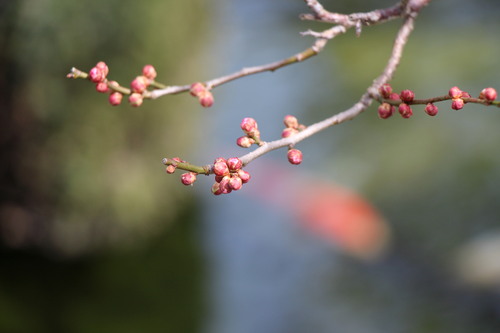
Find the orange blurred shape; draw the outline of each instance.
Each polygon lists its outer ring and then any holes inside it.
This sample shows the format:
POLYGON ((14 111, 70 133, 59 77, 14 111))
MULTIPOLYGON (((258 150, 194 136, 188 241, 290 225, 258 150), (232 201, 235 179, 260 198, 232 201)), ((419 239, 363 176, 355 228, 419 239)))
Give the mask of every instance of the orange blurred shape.
POLYGON ((361 259, 375 259, 381 255, 387 247, 389 238, 389 227, 378 211, 365 199, 351 190, 330 184, 316 184, 309 182, 306 188, 302 187, 302 194, 295 204, 297 208, 300 222, 309 230, 329 241, 333 241, 340 249, 348 254, 361 259))

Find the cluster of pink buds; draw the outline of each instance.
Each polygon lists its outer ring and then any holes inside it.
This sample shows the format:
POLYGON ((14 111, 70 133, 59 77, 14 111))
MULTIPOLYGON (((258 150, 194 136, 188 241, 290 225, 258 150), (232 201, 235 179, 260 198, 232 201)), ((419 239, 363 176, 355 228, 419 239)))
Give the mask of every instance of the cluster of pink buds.
POLYGON ((213 95, 210 91, 204 84, 200 82, 195 82, 197 83, 193 83, 190 87, 190 94, 195 97, 197 97, 200 103, 203 107, 208 107, 212 106, 214 102, 214 98, 213 95))
POLYGON ((144 94, 147 90, 149 86, 153 83, 157 75, 155 68, 151 65, 145 65, 142 71, 142 75, 138 76, 131 81, 130 86, 131 93, 128 100, 131 106, 137 107, 141 106, 144 98, 144 94))
POLYGON ((212 187, 212 193, 216 195, 225 194, 241 189, 242 185, 246 183, 250 180, 250 174, 242 169, 242 162, 238 157, 233 157, 228 159, 220 158, 215 159, 213 167, 213 172, 215 175, 215 182, 212 187))
MULTIPOLYGON (((196 181, 197 173, 193 172, 186 172, 188 173, 183 173, 181 176, 181 182, 185 185, 192 185, 196 181)), ((166 167, 166 172, 169 174, 173 174, 178 166, 175 164, 171 164, 166 167)), ((183 160, 178 157, 175 157, 171 159, 175 162, 181 163, 185 163, 187 162, 183 160)))
POLYGON ((295 116, 291 115, 286 115, 284 118, 283 122, 285 126, 281 134, 282 138, 286 138, 296 134, 306 128, 306 126, 302 124, 299 124, 298 120, 295 116))
POLYGON ((257 122, 253 118, 247 117, 241 121, 240 126, 243 131, 245 135, 238 138, 236 142, 238 146, 245 148, 249 148, 253 144, 261 144, 260 135, 260 131, 259 131, 257 122))

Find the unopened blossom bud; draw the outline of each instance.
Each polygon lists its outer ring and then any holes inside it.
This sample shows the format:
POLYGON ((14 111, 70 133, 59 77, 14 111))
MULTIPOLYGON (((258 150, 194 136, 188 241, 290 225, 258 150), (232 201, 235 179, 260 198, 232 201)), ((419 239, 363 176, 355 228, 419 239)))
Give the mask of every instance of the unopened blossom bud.
POLYGON ((490 87, 486 88, 484 88, 481 92, 479 96, 480 99, 485 99, 489 101, 494 101, 497 97, 497 92, 494 88, 490 87))
POLYGON ((242 168, 242 162, 239 158, 235 157, 230 157, 232 158, 227 159, 227 165, 229 169, 229 171, 231 171, 233 172, 238 170, 242 168))
POLYGON ((211 190, 214 195, 218 195, 222 194, 222 190, 220 184, 220 182, 215 182, 217 183, 214 183, 211 190))
POLYGON ((297 129, 299 125, 298 121, 296 117, 292 115, 286 115, 284 118, 284 123, 287 128, 290 128, 297 129))
POLYGON ((242 181, 243 183, 247 183, 250 179, 251 178, 250 174, 246 171, 242 170, 244 169, 239 169, 237 172, 239 177, 242 181))
POLYGON ((400 92, 400 98, 403 102, 407 103, 411 103, 414 99, 415 95, 413 91, 407 89, 400 92))
POLYGON ((213 104, 214 103, 214 99, 213 95, 210 91, 206 90, 204 90, 198 94, 198 98, 200 103, 203 107, 211 107, 213 104))
POLYGON ((107 93, 111 90, 108 88, 108 84, 105 82, 100 82, 96 84, 96 91, 102 93, 107 93))
POLYGON ((450 87, 448 95, 453 99, 458 99, 462 97, 462 93, 461 89, 460 89, 456 86, 455 86, 451 88, 450 87))
POLYGON ((239 176, 234 176, 230 178, 228 185, 231 189, 236 191, 240 189, 241 189, 243 183, 239 176))
POLYGON ((103 75, 104 75, 104 78, 108 75, 109 71, 109 69, 106 63, 102 61, 101 61, 97 63, 95 67, 101 70, 103 75))
POLYGON ((197 97, 201 92, 206 90, 206 87, 200 82, 194 82, 190 87, 190 94, 195 97, 197 97))
POLYGON ((196 173, 190 172, 188 172, 181 175, 181 182, 185 185, 192 185, 196 180, 196 173))
POLYGON ((232 189, 229 184, 229 182, 231 178, 230 176, 224 176, 222 180, 220 181, 219 185, 222 192, 222 194, 226 194, 231 192, 232 190, 232 189))
POLYGON ((392 93, 390 94, 388 99, 393 100, 400 100, 400 96, 396 93, 392 93))
POLYGON ((141 94, 137 93, 133 93, 129 96, 128 100, 130 104, 134 107, 139 107, 143 102, 143 97, 141 94))
POLYGON ((117 92, 114 92, 110 94, 108 100, 111 105, 116 106, 120 104, 122 100, 123 96, 121 93, 117 92))
POLYGON ((425 108, 425 112, 430 116, 434 116, 437 115, 438 111, 438 107, 432 103, 428 103, 425 108))
POLYGON ((300 131, 302 131, 306 129, 307 127, 307 126, 303 124, 299 124, 298 129, 300 131))
POLYGON ((175 172, 176 168, 174 165, 168 165, 166 168, 166 172, 169 174, 173 174, 175 172))
POLYGON ((303 156, 301 151, 297 149, 290 149, 287 154, 288 160, 291 164, 297 165, 301 164, 303 157, 303 156))
POLYGON ((242 136, 237 139, 237 145, 244 148, 248 148, 253 144, 255 143, 255 140, 247 136, 242 136))
POLYGON ((403 118, 410 118, 413 114, 412 108, 407 104, 405 103, 401 103, 398 108, 399 113, 400 113, 403 118))
POLYGON ((215 175, 220 176, 224 176, 228 174, 229 174, 229 169, 227 164, 226 161, 218 161, 214 163, 213 167, 213 171, 215 175))
POLYGON ((459 98, 452 100, 452 109, 457 110, 459 110, 463 108, 465 103, 464 103, 463 99, 459 98))
POLYGON ((393 113, 395 109, 396 108, 388 103, 382 103, 378 108, 378 114, 381 119, 386 119, 390 117, 393 113))
POLYGON ((254 118, 246 117, 241 122, 240 126, 243 131, 248 134, 249 133, 253 133, 258 128, 257 123, 254 118))
POLYGON ((96 67, 93 67, 89 72, 88 76, 91 81, 95 83, 97 83, 102 82, 105 78, 105 76, 102 70, 96 67))
POLYGON ((385 84, 384 84, 379 88, 379 92, 383 98, 384 98, 388 99, 393 91, 391 85, 387 83, 385 84))
POLYGON ((150 65, 145 65, 143 68, 142 73, 145 77, 151 80, 153 80, 156 78, 157 74, 156 70, 155 70, 154 66, 150 65))
POLYGON ((298 133, 298 130, 294 128, 290 128, 288 127, 284 129, 283 128, 282 135, 281 133, 282 138, 286 138, 298 133))
POLYGON ((142 93, 146 90, 149 84, 148 79, 144 76, 137 76, 131 83, 130 85, 132 92, 139 93, 141 94, 142 93))

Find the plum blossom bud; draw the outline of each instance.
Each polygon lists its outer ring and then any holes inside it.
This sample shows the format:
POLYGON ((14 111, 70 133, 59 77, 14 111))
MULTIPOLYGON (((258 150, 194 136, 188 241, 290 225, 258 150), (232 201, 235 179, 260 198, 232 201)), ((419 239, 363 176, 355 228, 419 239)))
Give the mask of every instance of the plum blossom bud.
POLYGON ((458 99, 462 97, 462 91, 456 86, 455 86, 449 89, 449 96, 453 99, 458 99))
POLYGON ((190 94, 195 97, 197 97, 201 92, 206 90, 206 87, 200 82, 194 82, 190 87, 190 94))
POLYGON ((185 185, 192 185, 196 180, 196 173, 190 172, 189 172, 181 175, 181 182, 185 185))
POLYGON ((229 171, 236 171, 242 168, 242 162, 239 158, 235 157, 230 157, 232 158, 227 159, 227 165, 229 169, 229 171))
POLYGON ((378 108, 378 114, 381 119, 386 119, 390 117, 393 113, 395 109, 396 108, 388 103, 382 103, 378 108))
POLYGON ((463 99, 459 98, 452 100, 452 109, 457 110, 459 110, 463 108, 465 103, 464 103, 463 99))
POLYGON ((249 133, 253 133, 258 127, 257 123, 254 118, 246 117, 241 122, 240 126, 243 131, 248 134, 249 133))
POLYGON ((212 187, 212 192, 214 195, 218 195, 222 194, 222 189, 220 185, 220 182, 215 182, 212 187))
POLYGON ((229 182, 231 178, 230 176, 224 176, 222 180, 220 181, 219 185, 222 192, 222 194, 226 194, 231 192, 232 190, 232 189, 229 184, 229 182))
POLYGON ((174 165, 168 165, 166 168, 166 172, 169 174, 173 174, 175 172, 176 168, 174 165))
POLYGON ((137 93, 133 93, 129 96, 128 100, 130 104, 134 107, 139 107, 143 102, 143 97, 141 94, 137 93))
POLYGON ((102 93, 107 93, 111 90, 108 88, 108 84, 105 82, 100 82, 96 84, 96 91, 102 93))
POLYGON ((224 176, 229 174, 229 169, 227 164, 225 160, 222 159, 215 162, 213 166, 213 171, 215 175, 220 176, 224 176))
POLYGON ((108 99, 110 104, 114 106, 120 105, 123 97, 124 96, 120 93, 118 92, 114 92, 110 94, 108 99))
POLYGON ((132 92, 141 94, 142 93, 146 90, 149 84, 148 80, 146 77, 142 76, 137 76, 131 83, 130 87, 131 87, 132 92))
POLYGON ((282 134, 281 133, 282 138, 286 138, 298 133, 298 130, 294 128, 286 127, 288 128, 283 129, 282 134))
POLYGON ((428 103, 425 108, 425 112, 430 116, 434 116, 437 115, 438 111, 438 107, 432 103, 428 103))
POLYGON ((287 154, 288 160, 291 164, 297 165, 301 164, 303 157, 303 156, 301 151, 297 149, 290 149, 287 154))
POLYGON ((255 141, 254 139, 247 136, 242 136, 237 139, 237 145, 244 148, 249 148, 253 143, 254 145, 255 141))
POLYGON ((247 183, 250 179, 251 178, 250 174, 246 171, 242 170, 244 169, 239 169, 237 172, 237 173, 239 177, 242 181, 243 183, 247 183))
POLYGON ((494 101, 497 97, 497 92, 494 88, 490 87, 486 88, 484 88, 481 92, 479 96, 480 99, 485 99, 489 101, 494 101))
POLYGON ((104 75, 104 78, 108 75, 109 71, 109 69, 106 63, 102 61, 101 61, 97 63, 95 67, 101 70, 103 75, 104 75))
POLYGON ((284 118, 284 123, 287 128, 290 128, 297 129, 299 125, 298 121, 296 117, 292 115, 286 115, 284 118))
POLYGON ((396 93, 392 93, 390 94, 388 99, 393 100, 400 100, 400 96, 396 93))
POLYGON ((232 176, 234 177, 231 177, 228 183, 228 185, 231 189, 236 191, 240 189, 241 189, 243 183, 240 177, 236 176, 232 176))
POLYGON ((93 67, 89 72, 88 76, 91 81, 95 83, 97 83, 102 82, 105 78, 105 76, 102 70, 96 67, 93 67))
POLYGON ((379 92, 383 98, 384 98, 388 99, 393 91, 391 85, 387 83, 385 83, 379 88, 379 92))
POLYGON ((211 107, 213 104, 214 103, 214 99, 213 95, 210 91, 206 90, 204 90, 198 94, 198 98, 200 103, 203 107, 211 107))
POLYGON ((403 102, 407 103, 411 103, 414 99, 415 95, 413 91, 407 89, 400 92, 400 98, 403 102))
POLYGON ((410 118, 413 114, 413 112, 411 108, 408 104, 404 103, 401 103, 399 106, 398 110, 402 117, 405 118, 410 118))
POLYGON ((156 70, 155 70, 154 66, 150 65, 145 65, 143 68, 142 72, 144 77, 149 78, 147 79, 153 80, 156 78, 157 74, 156 70))

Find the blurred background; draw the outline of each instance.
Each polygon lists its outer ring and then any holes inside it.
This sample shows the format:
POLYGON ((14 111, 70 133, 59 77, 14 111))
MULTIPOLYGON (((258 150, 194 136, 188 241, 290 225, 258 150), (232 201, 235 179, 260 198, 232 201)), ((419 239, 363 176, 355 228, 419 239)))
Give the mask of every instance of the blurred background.
MULTIPOLYGON (((246 167, 253 178, 241 191, 217 198, 210 193, 213 178, 201 176, 193 188, 180 185, 179 175, 166 175, 160 159, 177 156, 202 166, 217 157, 240 156, 247 152, 234 144, 242 117, 255 117, 265 141, 280 137, 283 116, 294 113, 306 126, 351 106, 384 67, 401 20, 364 29, 359 39, 352 31, 331 41, 320 55, 300 64, 231 82, 214 90, 215 105, 203 110, 189 94, 164 97, 135 109, 125 104, 112 108, 88 81, 65 79, 72 66, 87 71, 101 59, 111 67, 109 77, 125 85, 148 63, 156 66, 159 82, 175 85, 207 80, 247 67, 285 58, 310 46, 313 39, 299 36, 299 31, 326 29, 324 24, 300 21, 297 16, 308 9, 300 0, 134 1, 0 0, 0 332, 200 332, 205 333, 292 332, 500 332, 500 157, 498 153, 500 113, 497 108, 472 105, 453 112, 447 103, 439 103, 440 113, 432 119, 416 106, 411 120, 395 117, 380 121, 374 105, 354 120, 333 128, 297 145, 304 152, 304 162, 298 167, 288 164, 284 150, 274 151, 246 167)), ((412 89, 418 98, 444 95, 454 84, 476 96, 484 86, 500 89, 499 1, 435 0, 421 14, 392 84, 395 90, 412 89)), ((324 1, 325 8, 340 12, 364 11, 393 5, 390 0, 324 1)))

